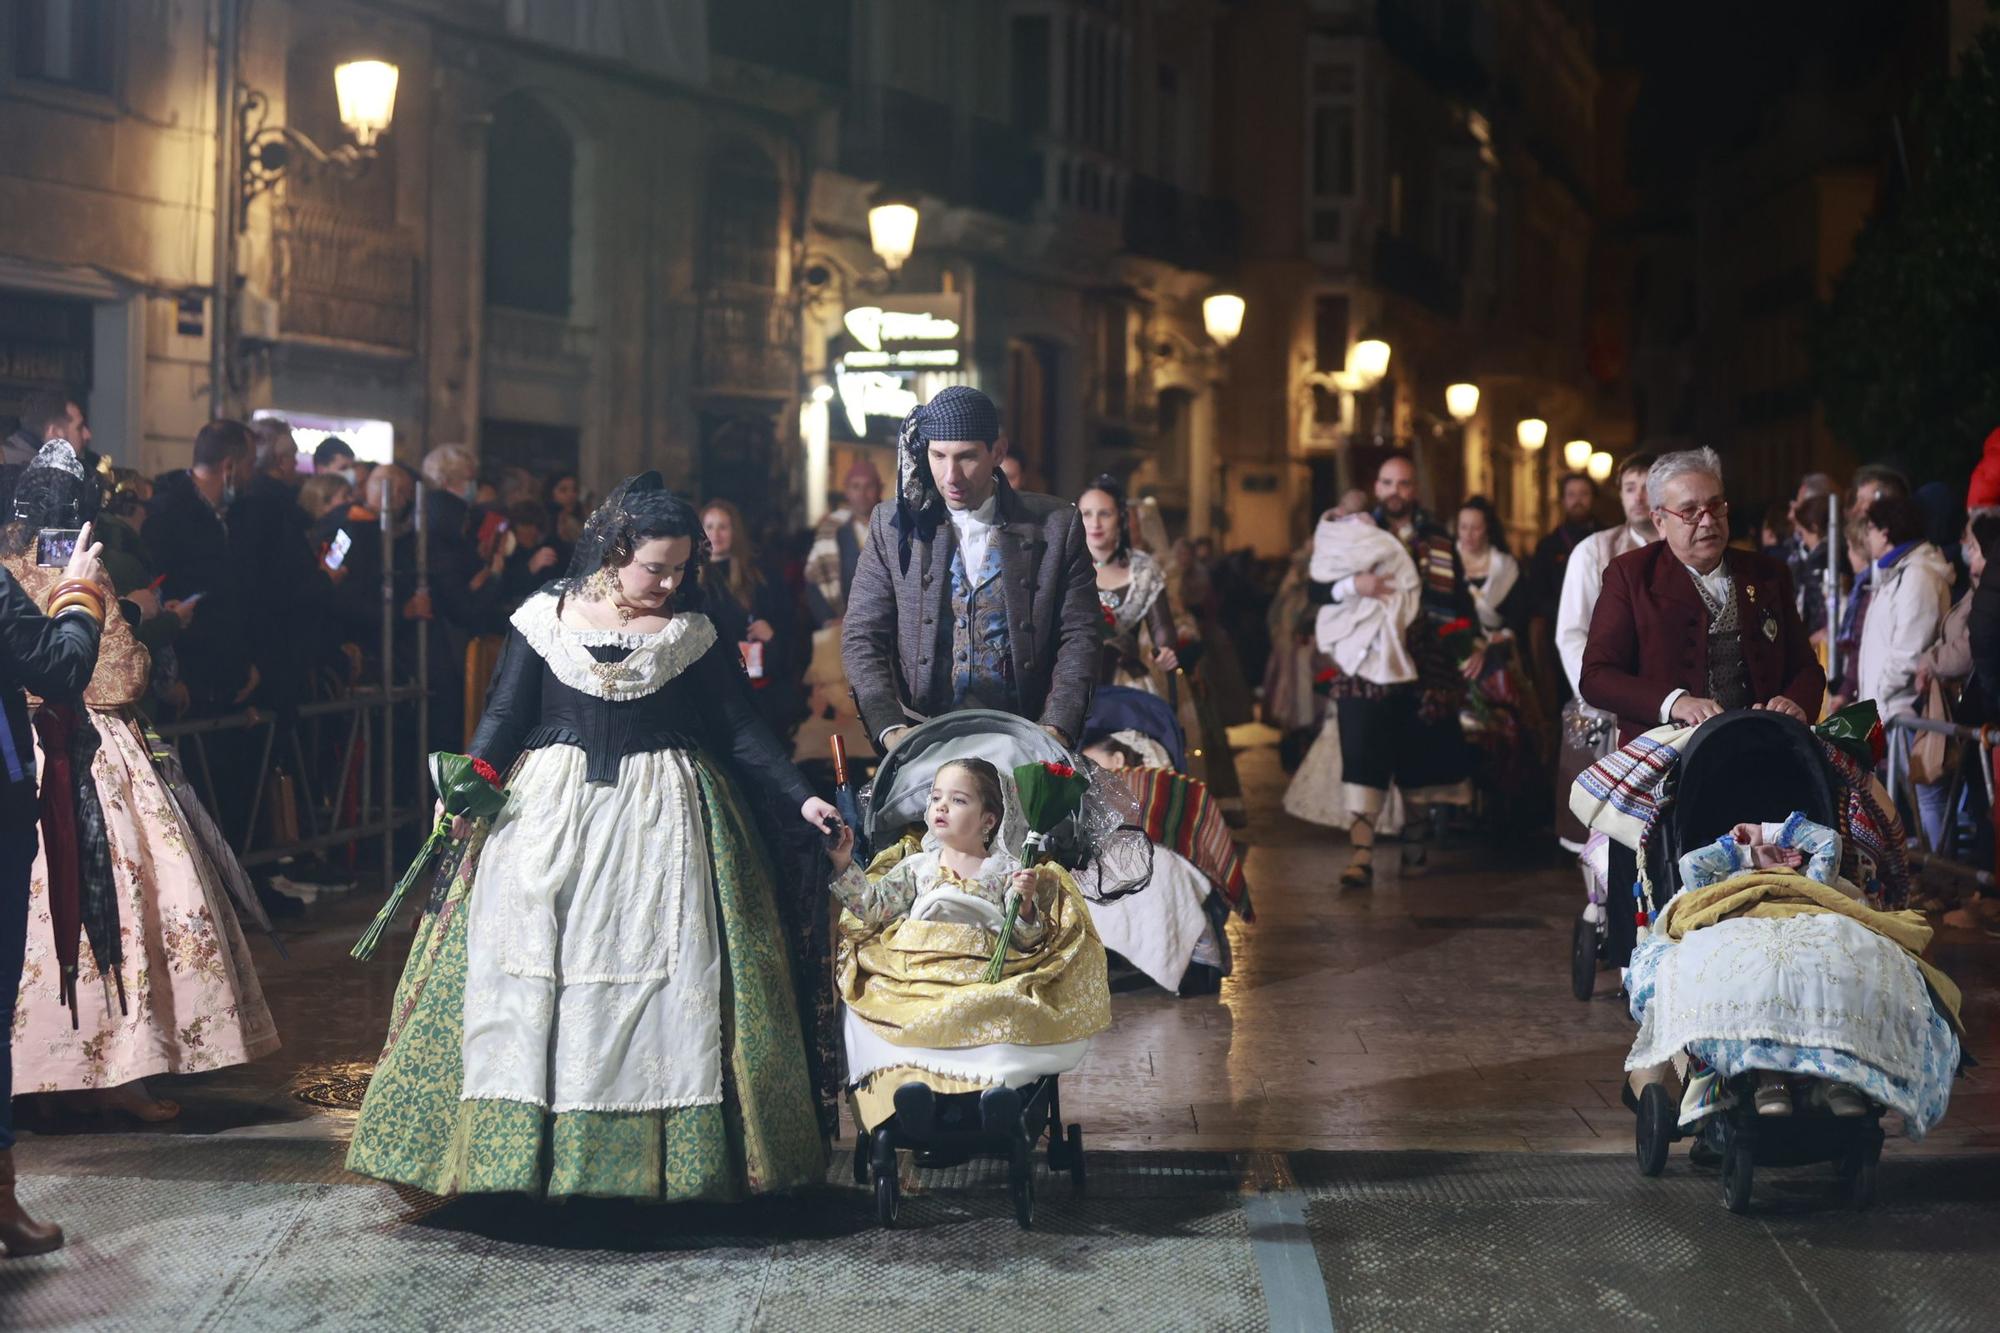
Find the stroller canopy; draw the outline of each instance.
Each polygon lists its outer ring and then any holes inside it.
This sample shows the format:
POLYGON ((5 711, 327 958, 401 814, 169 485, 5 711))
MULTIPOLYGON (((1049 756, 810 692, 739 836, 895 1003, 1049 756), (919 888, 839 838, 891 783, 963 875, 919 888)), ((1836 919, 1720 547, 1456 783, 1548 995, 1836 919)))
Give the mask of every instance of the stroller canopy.
POLYGON ((1741 822, 1781 822, 1796 811, 1812 821, 1845 832, 1836 783, 1818 739, 1807 724, 1774 711, 1732 710, 1703 724, 1687 742, 1648 842, 1647 870, 1659 896, 1662 887, 1677 885, 1675 867, 1683 853, 1721 837, 1741 822))
POLYGON ((1175 771, 1187 772, 1184 733, 1172 706, 1167 700, 1143 690, 1117 686, 1100 686, 1094 695, 1083 731, 1083 745, 1088 746, 1122 731, 1136 731, 1157 742, 1167 753, 1175 771))
MULTIPOLYGON (((937 769, 955 760, 979 757, 1007 774, 1024 764, 1075 763, 1064 747, 1039 725, 1017 715, 991 710, 968 710, 942 715, 911 730, 880 764, 866 800, 865 831, 870 845, 879 851, 910 825, 921 823, 937 769)), ((1121 785, 1085 765, 1091 784, 1080 819, 1059 828, 1049 847, 1056 860, 1070 870, 1087 899, 1109 901, 1142 888, 1151 877, 1151 844, 1143 830, 1133 826, 1137 805, 1121 785)))

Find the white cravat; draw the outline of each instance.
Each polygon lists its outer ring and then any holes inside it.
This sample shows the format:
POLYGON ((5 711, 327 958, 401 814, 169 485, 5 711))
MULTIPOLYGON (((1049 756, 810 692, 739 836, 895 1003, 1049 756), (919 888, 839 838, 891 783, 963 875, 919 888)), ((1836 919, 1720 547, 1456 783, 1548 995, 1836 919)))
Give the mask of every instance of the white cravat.
POLYGON ((954 527, 968 581, 976 585, 987 555, 993 533, 998 491, 983 504, 974 510, 947 509, 947 513, 954 527))
MULTIPOLYGON (((1707 574, 1700 573, 1691 566, 1682 564, 1688 575, 1694 582, 1707 608, 1728 606, 1734 599, 1733 580, 1730 575, 1727 560, 1723 559, 1707 574)), ((1672 710, 1677 700, 1689 691, 1676 688, 1666 696, 1661 706, 1660 719, 1662 724, 1673 722, 1672 710)))

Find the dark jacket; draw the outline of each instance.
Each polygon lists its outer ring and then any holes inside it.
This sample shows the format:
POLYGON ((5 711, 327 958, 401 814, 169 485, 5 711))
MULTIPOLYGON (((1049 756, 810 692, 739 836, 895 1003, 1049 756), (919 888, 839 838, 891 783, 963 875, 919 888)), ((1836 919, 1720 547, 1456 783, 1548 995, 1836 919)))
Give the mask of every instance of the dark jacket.
POLYGON ((77 611, 50 619, 12 577, 0 569, 0 708, 5 744, 0 746, 0 829, 12 834, 32 829, 39 815, 35 783, 35 751, 25 696, 29 691, 44 699, 65 700, 80 698, 96 666, 100 629, 87 615, 77 611))
POLYGON ((258 701, 280 709, 302 701, 312 661, 308 616, 324 610, 306 591, 315 563, 308 535, 308 517, 298 504, 296 490, 279 479, 259 473, 232 503, 227 517, 230 549, 242 573, 243 592, 252 611, 245 616, 249 646, 262 678, 258 701))
MULTIPOLYGON (((1000 554, 1013 669, 1022 714, 1075 739, 1080 735, 1098 672, 1101 620, 1093 566, 1075 505, 1055 497, 1016 492, 1000 478, 993 539, 1000 554)), ((957 536, 949 519, 940 519, 928 540, 914 535, 906 568, 902 558, 894 504, 882 504, 871 517, 869 544, 857 567, 844 622, 842 657, 870 737, 909 723, 949 679, 950 572, 957 536)))
POLYGON ((1528 592, 1527 615, 1555 622, 1568 560, 1577 546, 1601 527, 1593 519, 1580 524, 1561 524, 1539 542, 1525 573, 1528 592))
POLYGON ((762 645, 762 676, 749 681, 752 705, 777 737, 791 736, 807 708, 799 683, 804 670, 799 655, 803 646, 809 648, 798 612, 776 570, 766 569, 745 608, 727 586, 729 560, 711 563, 703 575, 704 605, 722 643, 738 653, 752 621, 762 619, 772 627, 773 637, 762 645))
MULTIPOLYGON (((1581 693, 1586 703, 1618 716, 1620 745, 1660 723, 1659 710, 1667 695, 1679 688, 1701 698, 1708 694, 1708 612, 1691 576, 1663 540, 1616 557, 1606 568, 1602 592, 1594 610, 1580 675, 1581 693)), ((1731 548, 1724 553, 1734 581, 1741 635, 1740 640, 1751 700, 1760 703, 1782 694, 1800 706, 1809 719, 1819 716, 1826 680, 1805 633, 1784 564, 1766 555, 1731 548)))
POLYGON ((196 488, 191 473, 181 469, 159 477, 150 506, 145 535, 157 565, 166 578, 161 590, 162 600, 180 600, 201 595, 191 625, 175 640, 182 676, 199 710, 211 712, 226 709, 247 682, 254 655, 247 634, 244 597, 245 573, 232 551, 224 521, 196 488))
POLYGON ((1986 719, 2000 717, 2000 574, 1989 568, 1981 582, 1969 595, 1973 599, 1969 615, 1968 628, 1974 667, 1973 684, 1967 688, 1983 690, 1986 719))

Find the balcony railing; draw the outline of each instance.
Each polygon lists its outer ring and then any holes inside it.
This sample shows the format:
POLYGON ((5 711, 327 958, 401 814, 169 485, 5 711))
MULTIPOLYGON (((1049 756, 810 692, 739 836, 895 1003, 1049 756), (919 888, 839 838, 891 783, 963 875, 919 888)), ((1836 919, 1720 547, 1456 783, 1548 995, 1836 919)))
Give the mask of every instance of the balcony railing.
POLYGON ((590 327, 574 325, 565 317, 493 305, 486 307, 483 336, 487 356, 514 366, 581 372, 588 364, 593 350, 594 332, 590 327))
POLYGON ((1211 270, 1234 260, 1239 246, 1239 219, 1233 204, 1227 201, 1194 194, 1157 179, 1135 176, 1128 181, 1125 215, 1125 246, 1131 252, 1196 270, 1211 270))
POLYGON ((843 118, 839 166, 847 175, 878 180, 1013 218, 1028 218, 1043 196, 1043 157, 1030 138, 1008 126, 963 115, 947 105, 894 89, 877 86, 854 90, 843 118))
POLYGON ((284 333, 411 351, 416 345, 417 254, 415 240, 403 231, 360 223, 327 208, 296 206, 278 210, 274 217, 275 285, 284 333))
POLYGON ((711 49, 715 55, 804 77, 829 85, 844 86, 848 79, 850 28, 848 5, 832 3, 800 4, 795 0, 708 0, 708 30, 711 49))
POLYGON ((1463 284, 1460 278, 1420 246, 1385 231, 1377 234, 1374 247, 1374 277, 1381 284, 1449 319, 1458 318, 1463 304, 1463 284))
POLYGON ((776 295, 712 293, 702 299, 699 326, 699 386, 706 391, 782 397, 796 391, 799 369, 799 340, 796 310, 776 295))

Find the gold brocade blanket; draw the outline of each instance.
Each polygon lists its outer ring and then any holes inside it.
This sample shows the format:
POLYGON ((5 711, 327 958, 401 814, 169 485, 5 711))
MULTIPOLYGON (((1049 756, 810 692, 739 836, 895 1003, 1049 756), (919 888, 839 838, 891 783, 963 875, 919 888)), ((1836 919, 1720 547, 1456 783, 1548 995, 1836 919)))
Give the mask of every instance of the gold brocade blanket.
MULTIPOLYGON (((1089 916, 1088 906, 1068 874, 1060 873, 1060 889, 1048 914, 1048 930, 1033 951, 1009 950, 1000 982, 982 981, 996 941, 993 933, 976 925, 898 919, 877 930, 844 910, 838 922, 837 983, 841 1000, 885 1040, 898 1046, 957 1049, 994 1044, 1051 1045, 1084 1039, 1110 1026, 1110 1011, 1106 955, 1089 916)), ((870 876, 880 875, 918 848, 914 839, 907 839, 885 850, 870 867, 870 876)))
POLYGON ((1921 913, 1910 911, 1881 912, 1791 870, 1751 870, 1707 887, 1683 893, 1665 907, 1660 925, 1671 939, 1680 940, 1692 931, 1736 917, 1775 918, 1822 913, 1844 915, 1902 948, 1914 959, 1954 1028, 1963 1036, 1964 1030, 1960 1017, 1961 993, 1947 975, 1921 957, 1934 932, 1921 913))

